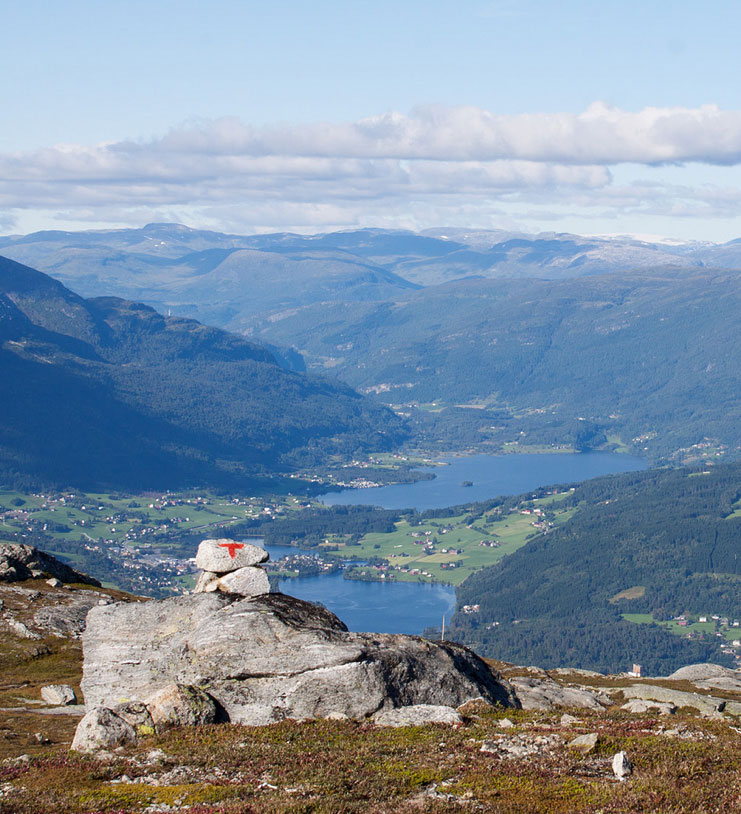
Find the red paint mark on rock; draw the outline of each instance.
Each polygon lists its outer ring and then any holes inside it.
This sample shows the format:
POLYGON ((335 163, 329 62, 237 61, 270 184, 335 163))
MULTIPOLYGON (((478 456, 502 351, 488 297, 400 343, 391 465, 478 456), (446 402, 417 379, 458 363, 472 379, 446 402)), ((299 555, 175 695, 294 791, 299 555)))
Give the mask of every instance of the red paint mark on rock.
POLYGON ((235 558, 237 550, 244 548, 244 544, 235 542, 229 542, 227 543, 218 543, 219 547, 227 548, 230 556, 233 560, 235 558))

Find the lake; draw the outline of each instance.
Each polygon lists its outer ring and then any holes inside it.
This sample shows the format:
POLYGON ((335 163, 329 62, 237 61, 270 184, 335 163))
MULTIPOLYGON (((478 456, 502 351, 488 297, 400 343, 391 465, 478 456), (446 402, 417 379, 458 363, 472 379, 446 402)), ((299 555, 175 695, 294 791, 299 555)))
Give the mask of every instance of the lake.
POLYGON ((421 468, 420 470, 435 473, 435 479, 368 489, 344 489, 326 493, 318 498, 327 505, 367 504, 390 509, 413 508, 419 511, 485 500, 501 495, 517 495, 545 485, 583 481, 597 476, 644 469, 648 466, 644 460, 635 456, 604 452, 589 452, 576 454, 554 453, 541 454, 479 455, 453 457, 444 459, 447 465, 421 468), (471 482, 472 486, 463 486, 462 482, 471 482))
MULTIPOLYGON (((501 495, 513 495, 551 484, 577 482, 601 475, 645 469, 647 463, 638 457, 609 453, 594 452, 581 454, 483 455, 464 456, 447 459, 448 466, 426 468, 437 476, 434 480, 372 489, 346 489, 325 494, 320 499, 328 505, 345 504, 368 504, 391 508, 415 508, 420 511, 488 499, 501 495), (472 481, 471 487, 461 486, 462 481, 472 481)), ((309 601, 320 602, 342 619, 351 631, 419 634, 427 627, 440 625, 444 614, 449 619, 455 607, 455 590, 449 586, 414 583, 388 583, 345 580, 341 572, 327 575, 282 580, 278 586, 282 592, 309 601)), ((274 561, 298 549, 284 546, 265 546, 274 561)))
MULTIPOLYGON (((370 632, 419 634, 427 627, 441 624, 443 614, 449 619, 455 607, 455 591, 451 586, 430 584, 366 582, 344 579, 342 571, 330 574, 281 580, 277 588, 283 593, 308 601, 321 603, 337 615, 353 632, 370 632)), ((269 552, 271 561, 297 553, 296 547, 263 545, 262 539, 250 539, 251 543, 263 546, 269 552)))

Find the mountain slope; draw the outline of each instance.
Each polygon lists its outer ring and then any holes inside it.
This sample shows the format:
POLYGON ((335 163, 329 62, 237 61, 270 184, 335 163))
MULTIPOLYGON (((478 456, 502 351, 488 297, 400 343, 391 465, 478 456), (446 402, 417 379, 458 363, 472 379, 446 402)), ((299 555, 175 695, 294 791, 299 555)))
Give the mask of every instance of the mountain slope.
POLYGON ((0 405, 0 444, 3 479, 18 483, 42 482, 90 487, 171 488, 186 484, 245 483, 255 474, 323 460, 330 454, 346 455, 363 448, 387 448, 404 436, 399 420, 383 407, 369 403, 347 387, 282 369, 267 349, 188 319, 164 317, 147 306, 113 298, 83 299, 44 274, 0 258, 0 375, 13 386, 4 390, 0 405))
POLYGON ((562 430, 585 418, 628 441, 635 438, 635 448, 658 458, 713 437, 729 447, 741 447, 741 375, 735 360, 741 352, 741 274, 700 269, 633 272, 559 281, 528 280, 518 281, 469 280, 423 289, 392 301, 306 308, 265 324, 253 335, 279 344, 295 346, 314 369, 326 368, 355 387, 378 392, 386 401, 399 403, 440 401, 448 405, 471 404, 492 409, 475 411, 483 429, 502 422, 501 408, 525 411, 561 425, 562 430))
POLYGON ((644 665, 649 674, 665 674, 690 661, 728 660, 719 650, 726 639, 715 634, 714 623, 699 632, 687 626, 683 637, 648 621, 672 619, 684 614, 696 622, 700 615, 741 619, 741 603, 738 592, 741 564, 737 556, 741 523, 738 502, 741 492, 741 464, 702 470, 654 470, 596 479, 578 485, 562 505, 577 509, 569 522, 542 534, 496 565, 473 574, 458 588, 458 606, 479 604, 480 612, 455 614, 451 634, 489 656, 551 667, 572 666, 616 673, 634 661, 644 665))

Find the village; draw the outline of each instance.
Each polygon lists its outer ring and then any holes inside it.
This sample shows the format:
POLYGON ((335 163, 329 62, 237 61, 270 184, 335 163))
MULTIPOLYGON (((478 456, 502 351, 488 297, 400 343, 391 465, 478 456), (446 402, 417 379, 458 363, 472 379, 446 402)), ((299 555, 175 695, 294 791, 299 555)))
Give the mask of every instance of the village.
MULTIPOLYGON (((243 533, 251 525, 322 505, 313 500, 289 495, 221 496, 204 492, 128 494, 81 493, 76 491, 27 493, 0 491, 0 530, 37 544, 81 567, 94 562, 98 573, 110 576, 110 584, 154 595, 186 592, 193 586, 191 549, 202 537, 243 533)), ((464 516, 432 519, 412 526, 402 519, 392 534, 368 534, 353 542, 342 535, 328 535, 311 553, 301 552, 270 568, 282 577, 300 577, 344 569, 345 578, 361 580, 460 583, 468 574, 519 548, 527 539, 569 516, 554 507, 560 496, 552 496, 545 500, 532 500, 503 515, 497 506, 473 524, 464 516)), ((359 467, 387 465, 385 459, 352 462, 359 467)))
POLYGON ((394 532, 383 534, 367 534, 351 546, 338 537, 327 537, 322 547, 336 552, 337 556, 362 561, 345 569, 345 578, 369 581, 394 582, 428 582, 458 585, 470 574, 484 566, 493 564, 519 548, 538 533, 545 533, 571 516, 572 510, 557 506, 569 493, 565 492, 524 501, 504 513, 497 505, 474 520, 466 514, 437 517, 413 523, 404 519, 397 523, 394 532))
POLYGON ((705 613, 694 615, 683 613, 668 619, 656 619, 653 614, 630 613, 623 613, 623 618, 635 624, 657 624, 678 636, 690 639, 701 637, 713 636, 723 640, 720 648, 723 653, 733 656, 738 664, 741 665, 741 620, 732 618, 718 613, 705 613))
POLYGON ((22 540, 39 546, 83 568, 94 563, 97 573, 110 574, 110 583, 132 591, 157 596, 186 592, 193 587, 192 545, 204 536, 227 535, 228 529, 250 520, 277 516, 312 505, 293 497, 226 497, 203 493, 178 494, 169 492, 143 495, 65 493, 22 493, 0 490, 0 537, 4 530, 22 540))

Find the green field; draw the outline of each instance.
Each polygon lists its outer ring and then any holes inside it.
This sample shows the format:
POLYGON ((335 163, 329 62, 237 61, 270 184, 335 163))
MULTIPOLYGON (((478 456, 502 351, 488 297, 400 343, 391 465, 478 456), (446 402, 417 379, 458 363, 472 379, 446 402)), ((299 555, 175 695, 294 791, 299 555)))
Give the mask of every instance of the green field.
POLYGON ((260 516, 266 508, 277 514, 299 507, 298 498, 254 497, 236 499, 208 494, 169 493, 131 496, 127 495, 92 493, 64 493, 44 495, 0 490, 0 536, 3 528, 10 532, 37 530, 61 539, 111 540, 116 543, 134 545, 145 542, 156 545, 175 533, 224 529, 235 523, 260 516))
POLYGON ((657 621, 651 614, 641 613, 623 613, 622 617, 627 621, 638 624, 650 624, 654 623, 659 625, 675 635, 686 636, 690 633, 712 635, 719 631, 729 642, 741 638, 741 628, 727 627, 716 627, 716 622, 712 620, 707 622, 690 622, 686 625, 680 625, 678 621, 673 620, 667 621, 657 621))
MULTIPOLYGON (((254 518, 280 517, 310 507, 316 509, 316 503, 295 497, 227 497, 204 493, 175 493, 136 495, 85 493, 24 494, 0 490, 0 537, 4 526, 9 533, 39 532, 49 539, 47 549, 54 553, 54 540, 59 540, 59 555, 85 569, 85 553, 71 550, 67 543, 108 546, 108 552, 121 545, 137 555, 160 554, 165 557, 185 535, 200 532, 205 536, 228 536, 232 525, 254 518)), ((524 545, 529 539, 568 520, 576 509, 559 507, 569 492, 522 502, 503 515, 498 507, 478 517, 465 514, 420 519, 417 515, 402 516, 391 533, 369 533, 354 541, 349 534, 328 534, 315 551, 346 559, 372 561, 363 571, 362 578, 395 581, 460 583, 473 572, 496 563, 524 545)), ((177 578, 175 587, 190 587, 177 578)))
POLYGON ((735 510, 725 519, 730 519, 734 518, 741 517, 741 499, 732 504, 732 508, 735 510))
POLYGON ((443 582, 458 585, 474 571, 493 564, 520 548, 532 537, 545 530, 533 526, 533 522, 543 522, 540 516, 533 514, 521 514, 523 510, 548 509, 548 515, 556 525, 563 523, 573 514, 574 509, 558 510, 557 505, 568 493, 525 502, 509 513, 502 515, 493 510, 471 524, 467 523, 468 515, 440 517, 420 523, 404 519, 397 523, 394 532, 368 534, 361 538, 359 545, 349 545, 340 538, 327 538, 326 547, 337 547, 336 555, 345 558, 364 560, 375 557, 387 560, 392 569, 386 571, 376 568, 363 568, 366 578, 382 578, 402 581, 443 582), (496 546, 481 546, 482 541, 492 541, 496 546), (455 568, 443 567, 450 563, 457 563, 455 568), (424 540, 432 550, 425 551, 424 540))

